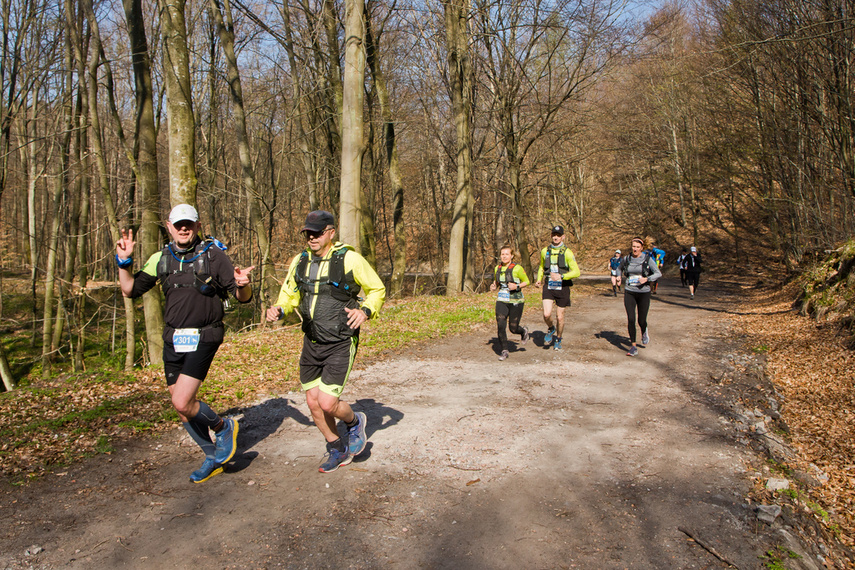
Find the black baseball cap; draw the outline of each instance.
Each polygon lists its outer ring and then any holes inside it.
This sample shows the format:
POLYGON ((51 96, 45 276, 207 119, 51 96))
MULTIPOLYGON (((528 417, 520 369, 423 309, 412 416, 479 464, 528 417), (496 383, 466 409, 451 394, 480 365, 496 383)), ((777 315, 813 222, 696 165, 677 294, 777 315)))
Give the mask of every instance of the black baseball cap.
POLYGON ((556 225, 551 228, 551 234, 556 235, 564 235, 565 233, 564 227, 560 225, 556 225))
POLYGON ((308 214, 302 231, 320 232, 324 230, 329 226, 335 226, 335 217, 329 212, 321 210, 316 211, 313 211, 308 214))

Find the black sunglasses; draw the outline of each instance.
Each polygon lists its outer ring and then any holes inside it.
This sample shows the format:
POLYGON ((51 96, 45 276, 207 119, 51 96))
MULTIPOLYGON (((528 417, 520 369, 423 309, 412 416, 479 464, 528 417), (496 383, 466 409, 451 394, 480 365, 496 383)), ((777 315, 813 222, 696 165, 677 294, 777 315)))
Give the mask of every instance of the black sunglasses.
POLYGON ((327 228, 320 231, 315 231, 305 230, 302 232, 307 240, 311 239, 315 239, 321 237, 325 233, 334 228, 327 228))

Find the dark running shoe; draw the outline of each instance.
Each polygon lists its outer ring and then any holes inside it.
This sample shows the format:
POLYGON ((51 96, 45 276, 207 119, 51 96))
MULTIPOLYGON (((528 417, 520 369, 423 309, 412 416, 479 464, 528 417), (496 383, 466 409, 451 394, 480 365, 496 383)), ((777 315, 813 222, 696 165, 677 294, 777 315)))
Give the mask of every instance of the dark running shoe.
POLYGON ((637 356, 638 352, 638 350, 636 346, 632 346, 626 355, 632 357, 637 356))
POLYGON ((354 412, 358 423, 351 428, 348 428, 348 450, 350 455, 354 457, 359 455, 365 449, 367 442, 366 432, 367 418, 364 412, 354 412))
POLYGON ((502 361, 503 361, 507 359, 509 355, 509 352, 506 350, 502 350, 501 355, 500 353, 499 360, 502 361))
POLYGON ((223 472, 223 467, 212 458, 207 458, 207 456, 201 467, 195 471, 190 476, 190 481, 194 483, 202 483, 223 472))
POLYGON ((646 329, 642 335, 642 344, 645 345, 649 344, 650 340, 649 335, 647 330, 646 329))
POLYGON ((324 473, 331 473, 340 467, 351 463, 353 458, 347 449, 340 451, 331 446, 331 444, 327 443, 327 452, 325 455, 325 460, 319 467, 319 472, 324 473))
POLYGON ((530 335, 529 331, 526 326, 523 329, 524 331, 521 337, 521 345, 525 345, 528 341, 530 337, 530 335))
POLYGON ((217 463, 222 464, 226 463, 234 456, 236 449, 236 441, 239 429, 238 422, 233 419, 227 418, 223 420, 223 427, 220 431, 215 433, 216 439, 216 447, 214 459, 217 463))

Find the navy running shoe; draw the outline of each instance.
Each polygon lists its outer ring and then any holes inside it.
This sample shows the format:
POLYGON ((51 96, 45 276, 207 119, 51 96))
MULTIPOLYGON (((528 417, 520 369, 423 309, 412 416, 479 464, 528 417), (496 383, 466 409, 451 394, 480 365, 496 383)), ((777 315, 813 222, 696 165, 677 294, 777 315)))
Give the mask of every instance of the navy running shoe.
POLYGON ((355 412, 355 416, 357 420, 357 424, 351 428, 348 428, 348 451, 350 455, 354 457, 359 455, 364 449, 367 443, 366 429, 367 421, 366 415, 362 412, 355 412))
POLYGON ((647 330, 646 329, 642 335, 642 344, 645 345, 649 344, 650 340, 649 335, 647 330))
POLYGON ((319 467, 319 472, 324 473, 330 473, 334 471, 339 467, 351 463, 353 457, 347 449, 340 451, 327 442, 327 454, 325 454, 325 460, 319 467))
POLYGON ((544 338, 544 343, 549 345, 552 341, 556 331, 554 327, 550 327, 547 332, 544 338))
POLYGON ((216 447, 214 459, 218 464, 223 464, 229 461, 234 455, 237 449, 236 442, 239 429, 237 420, 225 418, 221 431, 215 433, 216 439, 216 447))
POLYGON ((638 355, 638 349, 636 346, 632 346, 627 354, 627 356, 633 357, 638 355))
POLYGON ((190 476, 190 481, 194 483, 202 483, 223 472, 223 467, 212 458, 206 457, 206 458, 201 467, 195 471, 190 476))

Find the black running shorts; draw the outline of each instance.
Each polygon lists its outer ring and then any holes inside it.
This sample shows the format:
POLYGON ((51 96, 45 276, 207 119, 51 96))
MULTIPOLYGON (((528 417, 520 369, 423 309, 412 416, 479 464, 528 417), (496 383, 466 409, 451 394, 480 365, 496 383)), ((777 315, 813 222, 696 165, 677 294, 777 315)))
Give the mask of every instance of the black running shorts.
POLYGON ((172 342, 164 342, 163 354, 164 368, 168 387, 174 385, 177 381, 179 374, 184 374, 201 381, 205 379, 216 353, 221 343, 212 343, 200 342, 195 351, 179 353, 175 352, 172 342))
POLYGON ((349 377, 357 352, 359 337, 355 336, 338 342, 326 344, 314 343, 305 336, 300 361, 300 380, 302 389, 306 391, 318 386, 322 392, 336 397, 340 396, 349 377))
POLYGON ((560 290, 548 289, 548 281, 544 280, 542 292, 542 300, 553 300, 558 307, 568 307, 571 305, 570 286, 565 283, 560 290))

